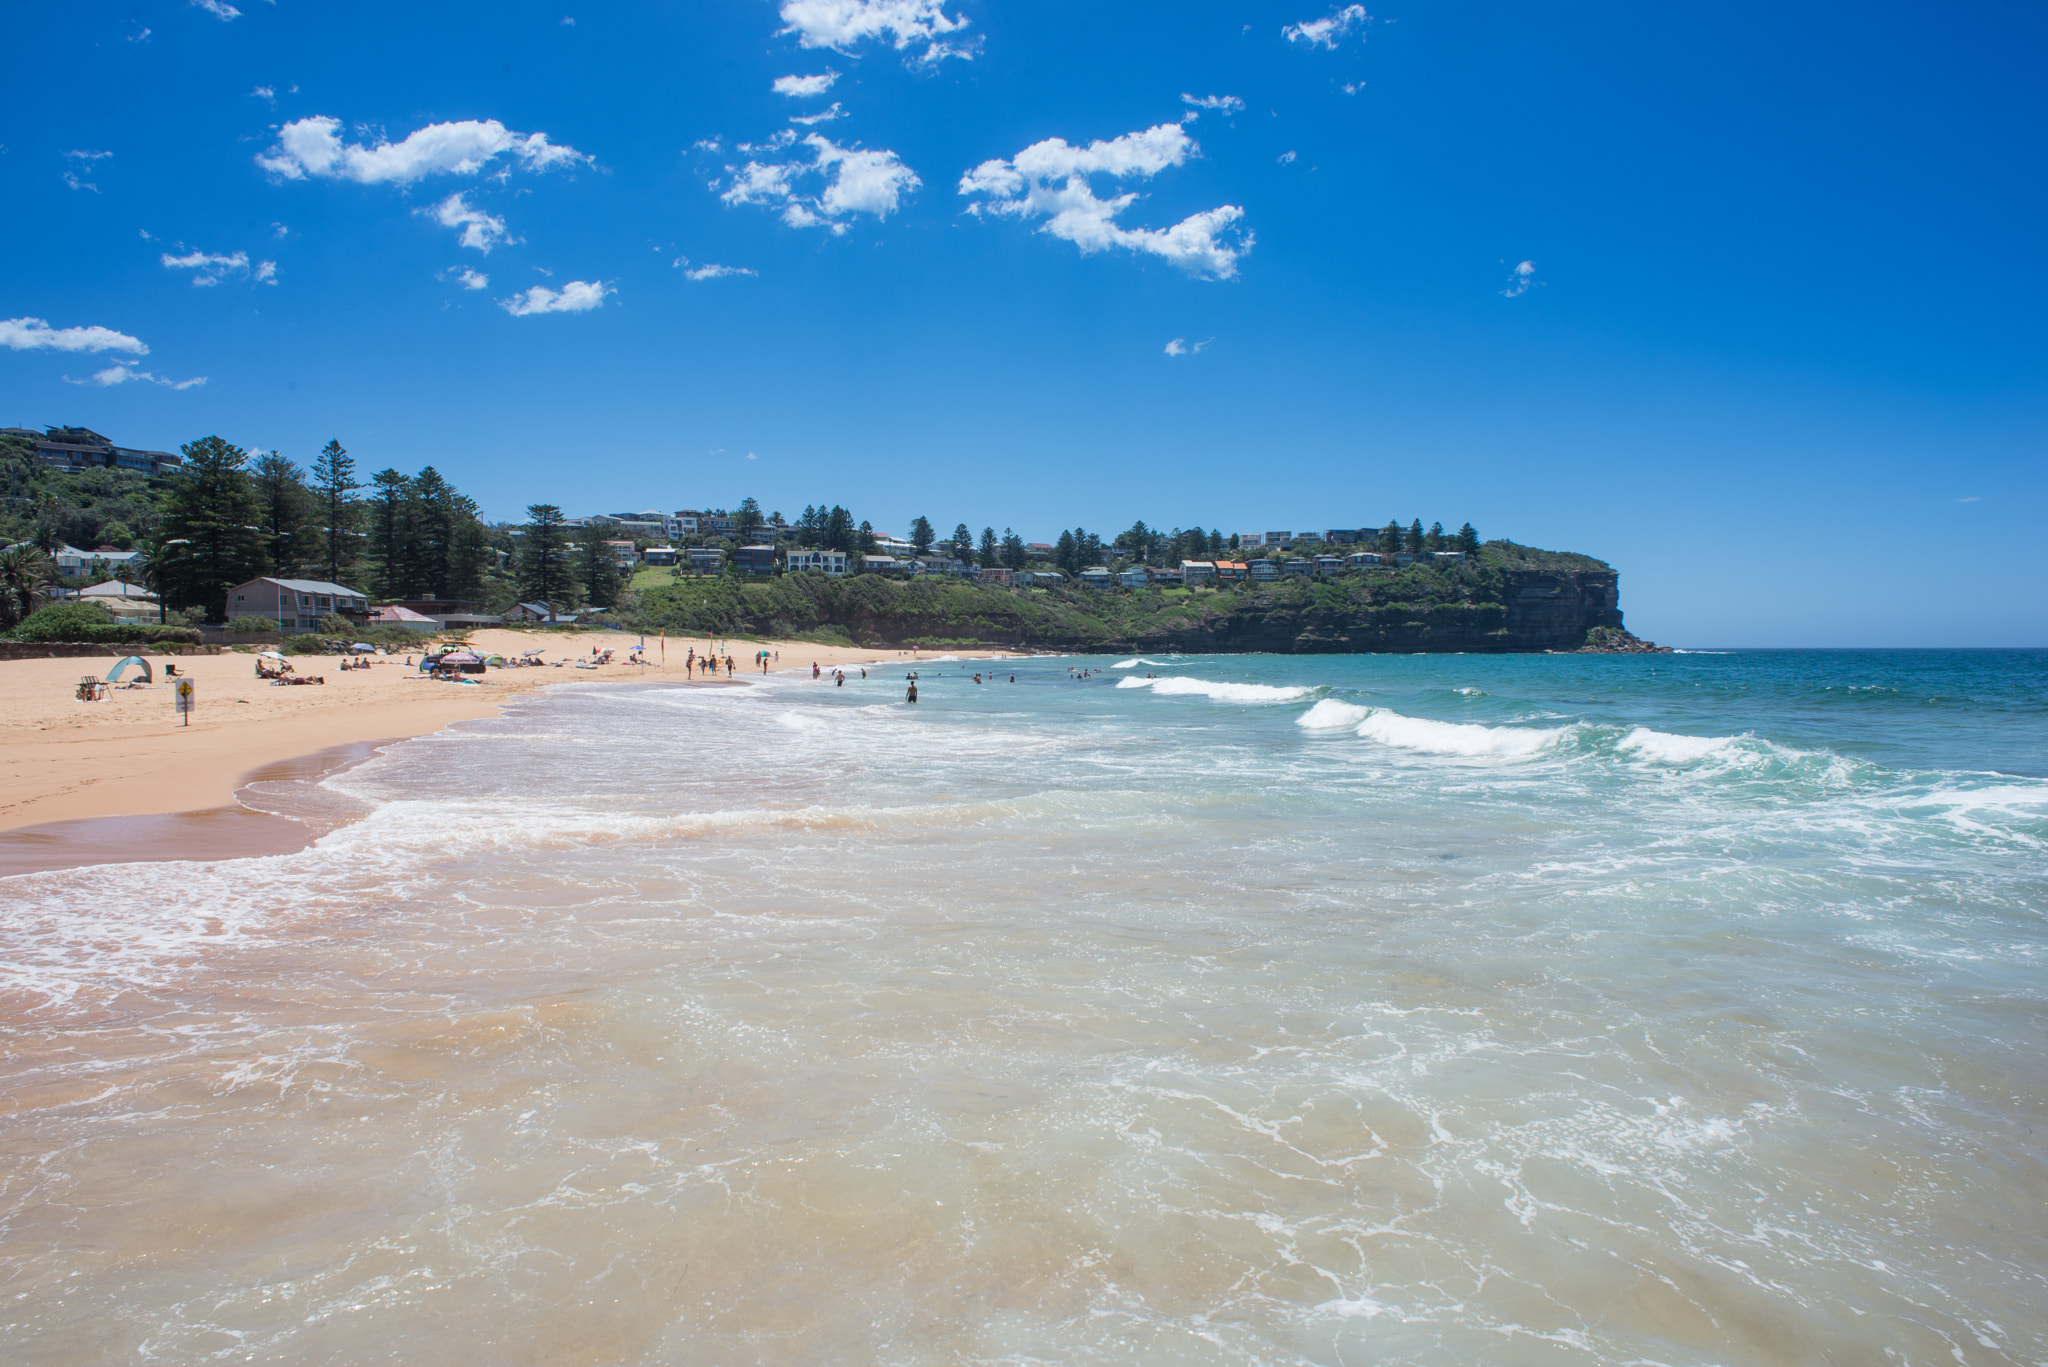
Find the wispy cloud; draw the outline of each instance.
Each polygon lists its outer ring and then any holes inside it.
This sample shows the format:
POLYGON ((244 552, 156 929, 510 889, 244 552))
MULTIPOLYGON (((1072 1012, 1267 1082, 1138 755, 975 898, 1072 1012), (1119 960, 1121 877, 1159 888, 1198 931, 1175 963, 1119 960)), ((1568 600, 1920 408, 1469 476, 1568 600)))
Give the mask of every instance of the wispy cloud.
POLYGON ((99 193, 96 184, 84 178, 84 174, 90 174, 96 162, 114 156, 111 151, 72 150, 62 154, 73 165, 62 173, 62 178, 69 188, 99 193))
POLYGON ((576 313, 599 308, 606 296, 615 293, 615 289, 602 282, 569 281, 559 291, 536 285, 521 293, 500 301, 500 305, 515 316, 555 313, 576 313))
POLYGON ((1010 160, 989 160, 963 176, 958 189, 962 195, 986 197, 969 210, 1021 218, 1045 217, 1041 231, 1075 244, 1086 254, 1115 247, 1156 255, 1193 275, 1225 280, 1236 274, 1238 259, 1254 245, 1252 235, 1236 227, 1244 215, 1240 206, 1227 205, 1192 215, 1169 228, 1151 230, 1123 228, 1115 220, 1139 198, 1135 191, 1101 199, 1088 181, 1091 175, 1143 180, 1199 154, 1199 149, 1178 122, 1076 147, 1057 137, 1032 145, 1010 160))
POLYGON ((1283 165, 1292 164, 1298 157, 1298 153, 1294 150, 1288 150, 1280 155, 1276 160, 1278 164, 1283 165))
POLYGON ((246 253, 239 251, 229 254, 215 254, 194 249, 177 254, 163 253, 160 260, 165 268, 175 270, 190 270, 194 272, 192 283, 199 287, 210 287, 231 276, 248 276, 261 283, 275 283, 276 263, 268 261, 257 262, 253 269, 246 253))
POLYGON ((416 130, 399 143, 352 144, 342 141, 340 121, 329 116, 314 116, 284 124, 275 147, 255 159, 260 167, 281 179, 328 178, 370 183, 407 184, 434 174, 474 175, 502 154, 535 172, 591 162, 591 158, 570 147, 551 143, 546 133, 518 134, 495 120, 438 123, 416 130))
POLYGON ((920 179, 893 151, 842 146, 814 132, 800 140, 812 154, 812 162, 766 163, 752 160, 739 169, 727 168, 733 177, 720 196, 729 204, 781 205, 783 222, 796 227, 827 226, 835 235, 846 232, 848 216, 866 213, 882 219, 898 209, 902 196, 920 187, 920 179), (823 180, 822 190, 815 194, 803 193, 799 187, 815 180, 823 180))
POLYGON ((1514 298, 1527 293, 1532 286, 1539 283, 1536 279, 1536 266, 1534 262, 1525 260, 1516 265, 1511 272, 1508 286, 1499 292, 1505 297, 1514 298))
POLYGON ((822 74, 798 76, 794 74, 778 78, 771 84, 774 92, 791 98, 819 96, 828 90, 838 78, 837 71, 828 71, 822 74))
POLYGON ((1967 496, 1965 497, 1960 497, 1954 500, 1959 503, 1972 503, 1981 501, 1981 496, 1967 496))
POLYGON ((1180 98, 1192 110, 1186 117, 1190 120, 1198 118, 1200 113, 1205 111, 1231 115, 1242 111, 1246 107, 1243 99, 1228 95, 1210 95, 1199 97, 1184 92, 1180 98))
POLYGON ((1164 354, 1171 357, 1177 357, 1196 354, 1202 351, 1213 339, 1206 339, 1190 344, 1183 338, 1175 337, 1164 346, 1164 354))
POLYGON ((710 263, 692 268, 687 257, 678 257, 673 264, 684 270, 685 278, 693 282, 733 277, 756 277, 758 273, 754 269, 710 263))
POLYGON ((779 13, 786 26, 778 32, 797 35, 801 46, 848 52, 859 44, 870 40, 890 42, 896 50, 912 53, 911 60, 930 65, 951 56, 969 60, 974 53, 971 44, 950 38, 968 27, 969 21, 944 14, 944 0, 784 0, 779 13))
POLYGON ((1371 17, 1362 5, 1352 4, 1335 11, 1326 17, 1283 27, 1283 35, 1291 42, 1300 42, 1333 50, 1351 33, 1361 31, 1371 22, 1371 17))
POLYGON ((51 350, 69 352, 124 351, 138 356, 148 354, 149 348, 137 338, 102 326, 79 326, 53 329, 44 319, 29 317, 0 320, 0 345, 13 350, 51 350))
POLYGON ((431 208, 418 211, 430 215, 443 226, 461 229, 460 245, 487 254, 499 242, 508 239, 504 218, 485 213, 469 205, 462 192, 456 192, 431 208))
POLYGON ((834 121, 844 116, 845 112, 840 103, 835 101, 828 109, 814 114, 791 116, 789 122, 796 125, 812 126, 820 123, 834 121))
POLYGON ((275 90, 272 86, 256 86, 250 93, 250 97, 262 99, 273 107, 276 103, 275 90))
POLYGON ((489 284, 489 276, 466 266, 456 272, 454 278, 465 290, 478 291, 487 288, 489 284))
POLYGON ((86 380, 75 380, 66 375, 67 382, 75 384, 91 383, 103 387, 107 387, 133 382, 151 383, 176 390, 183 390, 206 384, 208 378, 203 376, 177 380, 133 368, 129 363, 121 362, 95 373, 86 380))
POLYGON ((191 5, 210 13, 224 22, 229 22, 240 16, 241 10, 223 0, 190 0, 191 5))

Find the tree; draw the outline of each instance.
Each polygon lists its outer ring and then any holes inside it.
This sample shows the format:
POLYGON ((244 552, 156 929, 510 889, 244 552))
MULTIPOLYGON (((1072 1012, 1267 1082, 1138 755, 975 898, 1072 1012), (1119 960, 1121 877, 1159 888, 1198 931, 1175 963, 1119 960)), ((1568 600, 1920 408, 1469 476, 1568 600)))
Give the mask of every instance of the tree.
POLYGON ((935 533, 931 523, 925 516, 920 515, 912 523, 910 529, 910 538, 916 555, 921 556, 929 554, 935 540, 935 533))
POLYGON ((1406 534, 1406 551, 1411 554, 1421 554, 1424 549, 1424 533, 1418 517, 1411 524, 1406 534))
POLYGON ((526 510, 529 520, 520 550, 519 569, 520 592, 530 600, 553 606, 558 598, 566 598, 571 582, 563 514, 557 505, 529 505, 526 510))
POLYGON ((859 525, 854 538, 854 555, 862 558, 875 554, 877 541, 871 522, 863 520, 859 525))
POLYGON ((1211 558, 1221 558, 1229 548, 1225 537, 1219 529, 1211 528, 1208 537, 1208 552, 1211 558))
POLYGON ((975 556, 975 545, 973 535, 966 523, 957 524, 946 550, 953 558, 967 564, 973 563, 975 556))
POLYGON ((48 557, 34 545, 23 544, 0 550, 0 630, 9 630, 40 608, 55 577, 54 567, 48 557))
POLYGON ((1117 539, 1118 543, 1127 549, 1132 559, 1140 563, 1148 563, 1152 557, 1151 553, 1154 533, 1141 518, 1130 529, 1117 539))
POLYGON ((456 502, 459 514, 451 544, 445 591, 450 598, 479 602, 485 594, 486 569, 495 559, 486 530, 478 518, 474 502, 458 495, 456 502))
POLYGON ((1476 556, 1480 548, 1480 539, 1478 533, 1468 520, 1462 526, 1456 536, 1456 548, 1469 556, 1476 556))
POLYGON ((1076 540, 1072 531, 1063 529, 1055 543, 1054 554, 1054 563, 1056 567, 1070 574, 1078 573, 1076 540))
POLYGON ((401 599, 411 594, 413 488, 411 479, 391 467, 372 476, 372 494, 369 500, 370 528, 368 539, 371 589, 376 596, 387 599, 401 599))
POLYGON ((362 487, 354 481, 354 462, 338 441, 331 439, 315 460, 312 473, 314 496, 318 504, 319 531, 324 551, 324 576, 328 582, 342 583, 344 574, 352 574, 355 558, 354 537, 357 509, 352 497, 362 487))
POLYGON ((304 534, 311 501, 300 471, 290 460, 274 450, 257 457, 250 477, 260 508, 258 523, 263 528, 265 553, 272 573, 290 578, 298 573, 308 547, 304 534))
POLYGON ((1000 545, 1000 562, 1003 566, 1012 570, 1020 571, 1026 568, 1029 562, 1029 555, 1024 542, 1012 529, 1006 527, 1000 545))
POLYGON ((601 608, 610 608, 616 605, 621 587, 621 576, 611 548, 606 543, 603 528, 593 524, 585 528, 580 540, 579 566, 589 604, 601 608))
POLYGON ((1379 534, 1379 548, 1382 553, 1391 554, 1399 552, 1403 544, 1403 532, 1397 521, 1391 519, 1379 534))
POLYGON ((819 545, 822 537, 825 515, 822 509, 807 504, 798 524, 797 537, 799 545, 808 548, 819 545))
POLYGON ((163 600, 172 608, 203 607, 210 616, 225 615, 227 590, 262 573, 264 557, 257 499, 245 467, 248 453, 215 435, 181 446, 185 470, 167 501, 163 520, 164 540, 182 547, 164 568, 163 600))
POLYGON ((842 506, 836 505, 825 512, 821 540, 826 549, 851 552, 856 542, 856 531, 850 512, 842 506))
POLYGON ((741 543, 749 543, 757 537, 764 520, 758 501, 751 497, 743 499, 735 516, 735 535, 741 543))
POLYGON ((450 560, 460 513, 459 495, 430 464, 411 483, 412 499, 410 537, 406 548, 407 578, 414 592, 435 598, 447 596, 450 560))
POLYGON ((999 543, 992 527, 985 527, 980 536, 977 553, 979 564, 984 567, 991 568, 999 566, 1001 562, 1001 552, 999 543))

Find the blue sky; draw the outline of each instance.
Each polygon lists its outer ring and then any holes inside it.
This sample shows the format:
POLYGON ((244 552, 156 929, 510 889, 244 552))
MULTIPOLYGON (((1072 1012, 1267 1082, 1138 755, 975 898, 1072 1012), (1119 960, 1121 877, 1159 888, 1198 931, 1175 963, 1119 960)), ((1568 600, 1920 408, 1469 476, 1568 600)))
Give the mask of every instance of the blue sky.
POLYGON ((2035 6, 1392 5, 744 0, 710 5, 316 4, 308 0, 135 0, 10 8, 0 159, 4 296, 0 324, 0 424, 84 423, 132 444, 168 447, 213 432, 301 460, 337 436, 368 470, 436 465, 497 518, 544 500, 574 512, 841 501, 886 531, 919 514, 1051 540, 1062 526, 1201 525, 1241 530, 1441 521, 1614 562, 1633 628, 1688 645, 2048 645, 2043 271, 2046 16, 2035 6))

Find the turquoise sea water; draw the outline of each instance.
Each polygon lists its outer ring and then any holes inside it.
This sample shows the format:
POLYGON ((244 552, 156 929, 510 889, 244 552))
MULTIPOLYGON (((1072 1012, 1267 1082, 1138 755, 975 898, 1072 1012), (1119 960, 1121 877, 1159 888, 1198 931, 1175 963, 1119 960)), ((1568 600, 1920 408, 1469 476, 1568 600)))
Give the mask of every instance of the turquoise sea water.
POLYGON ((298 855, 211 864, 121 866, 0 880, 0 985, 12 1029, 0 1079, 0 1332, 20 1362, 1795 1363, 2048 1362, 2048 989, 2048 652, 1813 652, 1614 657, 1201 657, 1018 661, 976 686, 976 662, 922 662, 921 704, 904 707, 902 660, 845 685, 782 677, 748 689, 572 686, 516 703, 505 717, 397 746, 329 784, 368 812, 298 855))

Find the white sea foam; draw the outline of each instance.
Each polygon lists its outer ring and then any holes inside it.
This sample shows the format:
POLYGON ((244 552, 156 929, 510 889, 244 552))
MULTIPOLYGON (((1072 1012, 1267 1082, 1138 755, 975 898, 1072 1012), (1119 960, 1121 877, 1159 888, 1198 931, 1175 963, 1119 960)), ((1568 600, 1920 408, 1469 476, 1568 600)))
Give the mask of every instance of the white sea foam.
POLYGON ((1298 726, 1313 730, 1337 730, 1354 728, 1371 713, 1372 708, 1330 699, 1321 699, 1295 721, 1298 726))
POLYGON ((1139 657, 1122 661, 1112 664, 1109 668, 1121 670, 1131 668, 1141 665, 1158 668, 1180 667, 1175 662, 1163 662, 1139 657))
POLYGON ((1531 757, 1554 748, 1565 735, 1567 728, 1494 727, 1471 723, 1451 723, 1411 717, 1383 708, 1375 708, 1356 726, 1358 736, 1401 749, 1474 758, 1518 759, 1531 757))
POLYGON ((1251 703, 1271 703, 1292 701, 1305 697, 1314 690, 1306 686, 1282 686, 1217 682, 1187 677, 1160 679, 1128 677, 1118 681, 1117 688, 1151 688, 1156 694, 1169 696, 1196 695, 1220 702, 1251 703))
POLYGON ((1615 744, 1617 753, 1637 755, 1645 759, 1666 764, 1685 764, 1716 756, 1726 756, 1738 746, 1743 737, 1699 737, 1665 733, 1643 727, 1636 727, 1615 744))

